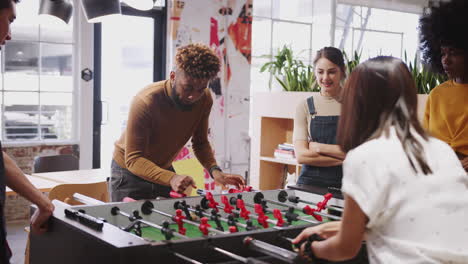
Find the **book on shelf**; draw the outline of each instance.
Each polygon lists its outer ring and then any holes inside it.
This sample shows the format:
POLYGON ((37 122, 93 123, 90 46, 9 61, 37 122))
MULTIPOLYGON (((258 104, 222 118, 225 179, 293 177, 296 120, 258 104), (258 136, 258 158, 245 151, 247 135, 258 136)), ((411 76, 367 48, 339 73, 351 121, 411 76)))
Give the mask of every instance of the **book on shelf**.
POLYGON ((289 150, 294 151, 294 145, 290 143, 281 143, 283 144, 278 144, 277 150, 278 149, 285 150, 289 150))
POLYGON ((285 159, 295 159, 294 151, 293 150, 275 149, 274 153, 274 157, 276 158, 285 159))

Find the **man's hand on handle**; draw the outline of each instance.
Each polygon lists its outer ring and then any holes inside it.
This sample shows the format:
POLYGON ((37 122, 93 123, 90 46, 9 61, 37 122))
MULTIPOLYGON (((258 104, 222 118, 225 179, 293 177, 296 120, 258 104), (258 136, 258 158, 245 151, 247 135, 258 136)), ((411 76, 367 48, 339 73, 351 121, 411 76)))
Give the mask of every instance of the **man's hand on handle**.
POLYGON ((35 234, 42 234, 46 232, 48 227, 48 220, 49 218, 52 214, 54 210, 54 206, 51 202, 47 207, 43 208, 39 208, 36 210, 31 218, 31 232, 35 234))
POLYGON ((242 176, 235 174, 231 174, 222 172, 218 170, 213 170, 212 174, 214 179, 216 183, 221 185, 226 188, 226 185, 232 185, 236 186, 237 189, 243 189, 245 186, 245 182, 242 176))
POLYGON ((185 175, 181 175, 175 174, 170 181, 170 186, 173 188, 171 189, 179 193, 183 193, 188 187, 192 186, 193 188, 197 188, 194 181, 192 177, 185 175))

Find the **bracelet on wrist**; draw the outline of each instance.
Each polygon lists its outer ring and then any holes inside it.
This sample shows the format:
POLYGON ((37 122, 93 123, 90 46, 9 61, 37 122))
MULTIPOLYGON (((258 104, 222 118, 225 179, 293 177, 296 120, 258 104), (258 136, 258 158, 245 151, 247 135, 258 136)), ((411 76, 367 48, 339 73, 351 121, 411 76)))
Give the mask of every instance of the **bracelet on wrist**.
POLYGON ((218 171, 222 172, 221 168, 219 166, 215 165, 216 166, 212 166, 209 170, 209 173, 211 178, 214 179, 214 178, 213 174, 214 170, 220 170, 218 171))

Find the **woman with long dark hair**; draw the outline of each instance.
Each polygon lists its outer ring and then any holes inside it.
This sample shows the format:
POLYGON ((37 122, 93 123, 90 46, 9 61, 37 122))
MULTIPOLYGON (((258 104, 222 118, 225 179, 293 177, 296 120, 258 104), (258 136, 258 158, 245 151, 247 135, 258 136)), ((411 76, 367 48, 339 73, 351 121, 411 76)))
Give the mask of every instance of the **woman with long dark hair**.
POLYGON ((339 49, 332 47, 325 47, 317 52, 316 56, 313 62, 316 79, 320 88, 320 94, 309 97, 299 104, 296 110, 296 115, 294 121, 294 129, 293 138, 296 157, 298 162, 303 165, 297 184, 311 185, 323 187, 341 187, 342 171, 342 162, 344 158, 344 154, 336 143, 336 134, 341 104, 340 103, 340 98, 342 87, 341 83, 345 77, 345 65, 343 55, 339 49))
POLYGON ((377 57, 358 65, 347 81, 344 90, 338 133, 338 143, 347 154, 343 167, 344 172, 342 189, 345 199, 345 203, 342 221, 329 223, 308 228, 294 239, 295 244, 315 233, 326 240, 302 244, 303 253, 313 259, 342 260, 349 259, 358 253, 365 233, 370 263, 467 263, 468 257, 468 177, 451 148, 444 142, 429 136, 424 130, 417 119, 417 99, 415 83, 407 67, 401 60, 390 57, 377 57))

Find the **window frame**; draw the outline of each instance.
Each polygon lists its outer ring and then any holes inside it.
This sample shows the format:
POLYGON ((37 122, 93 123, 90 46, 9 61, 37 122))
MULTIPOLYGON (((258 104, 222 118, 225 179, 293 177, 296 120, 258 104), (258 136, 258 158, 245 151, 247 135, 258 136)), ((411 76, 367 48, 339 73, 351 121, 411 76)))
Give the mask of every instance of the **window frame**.
MULTIPOLYGON (((72 92, 64 92, 72 95, 72 106, 71 135, 70 139, 63 139, 13 140, 7 140, 5 132, 6 128, 4 124, 5 116, 5 92, 15 92, 15 89, 5 89, 3 77, 0 90, 2 94, 2 106, 0 110, 2 117, 2 121, 0 125, 0 129, 2 129, 2 136, 1 140, 4 147, 24 147, 46 145, 71 145, 80 144, 80 123, 81 116, 80 109, 82 109, 80 95, 80 70, 82 61, 79 56, 83 50, 79 47, 83 36, 80 30, 86 27, 82 25, 87 23, 83 16, 84 15, 80 7, 81 3, 77 0, 73 0, 73 15, 72 20, 68 23, 73 23, 72 39, 71 42, 60 42, 40 39, 34 40, 28 40, 20 39, 16 40, 13 33, 11 42, 37 43, 39 45, 38 58, 38 82, 42 75, 42 44, 56 44, 71 45, 72 51, 72 92)), ((25 92, 37 93, 38 97, 38 107, 39 119, 41 111, 41 94, 49 94, 57 92, 41 91, 40 88, 36 91, 20 91, 25 92)), ((5 68, 5 49, 1 49, 2 56, 1 60, 3 71, 5 68)), ((41 122, 37 124, 38 130, 38 134, 41 135, 41 122)), ((24 4, 20 2, 18 5, 24 4)))

